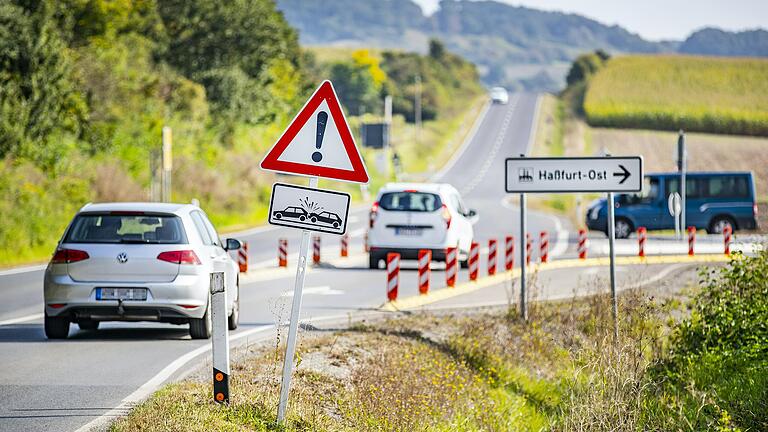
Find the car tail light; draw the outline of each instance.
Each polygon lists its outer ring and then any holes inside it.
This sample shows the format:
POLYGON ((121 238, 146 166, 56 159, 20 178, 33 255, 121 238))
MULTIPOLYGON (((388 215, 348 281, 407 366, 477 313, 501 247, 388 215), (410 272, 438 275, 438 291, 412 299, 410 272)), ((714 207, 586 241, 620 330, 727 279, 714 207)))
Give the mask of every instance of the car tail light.
POLYGON ((442 205, 442 211, 441 209, 442 216, 446 224, 446 228, 450 228, 452 217, 450 212, 445 204, 442 205))
POLYGON ((194 309, 200 307, 197 305, 192 305, 184 304, 180 304, 179 306, 185 309, 194 309))
POLYGON ((89 258, 89 256, 87 252, 81 250, 69 249, 58 249, 52 258, 51 262, 55 264, 64 264, 77 262, 85 260, 89 258))
POLYGON ((193 250, 180 250, 176 251, 168 251, 160 253, 156 259, 168 262, 178 264, 187 264, 200 265, 201 263, 198 257, 193 250))
POLYGON ((373 228, 375 219, 376 219, 378 212, 379 208, 379 204, 380 203, 376 202, 372 205, 372 207, 369 214, 369 228, 373 228))
POLYGON ((51 303, 53 304, 48 304, 48 307, 55 309, 59 309, 67 305, 63 303, 51 303))

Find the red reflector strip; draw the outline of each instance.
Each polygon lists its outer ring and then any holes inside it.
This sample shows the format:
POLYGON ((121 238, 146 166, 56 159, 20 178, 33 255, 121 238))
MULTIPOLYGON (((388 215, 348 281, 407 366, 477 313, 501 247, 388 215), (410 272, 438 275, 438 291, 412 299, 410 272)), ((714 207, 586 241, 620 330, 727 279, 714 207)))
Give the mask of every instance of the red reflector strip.
POLYGON ((67 305, 62 303, 61 304, 57 303, 52 303, 54 304, 48 304, 49 307, 54 309, 58 309, 63 307, 67 305))
POLYGON ((179 306, 185 309, 194 309, 199 307, 200 306, 194 305, 187 305, 181 304, 179 306))

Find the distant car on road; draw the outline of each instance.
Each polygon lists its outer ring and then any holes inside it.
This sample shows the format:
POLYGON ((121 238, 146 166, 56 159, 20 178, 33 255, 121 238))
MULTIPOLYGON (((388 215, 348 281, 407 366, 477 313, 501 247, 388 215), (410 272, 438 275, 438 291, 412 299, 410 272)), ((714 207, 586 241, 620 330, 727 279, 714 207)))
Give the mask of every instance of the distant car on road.
POLYGON ((228 324, 230 329, 237 329, 239 318, 239 273, 237 265, 227 252, 241 248, 239 240, 231 239, 222 242, 205 213, 196 205, 158 203, 107 203, 86 205, 79 211, 65 231, 45 272, 44 281, 44 323, 46 337, 53 339, 67 338, 72 321, 84 330, 97 330, 101 321, 151 321, 178 324, 189 324, 190 335, 196 339, 208 339, 211 334, 210 277, 212 272, 224 272, 228 297, 228 324))
POLYGON ((342 220, 337 214, 329 212, 322 212, 318 213, 310 213, 309 218, 310 222, 315 223, 321 223, 329 225, 333 227, 333 228, 337 228, 341 226, 342 220))
MULTIPOLYGON (((686 225, 706 230, 710 233, 722 233, 725 226, 730 225, 733 230, 748 229, 756 229, 758 211, 753 177, 751 172, 688 172, 686 176, 686 225)), ((617 238, 626 238, 640 226, 650 230, 674 229, 674 219, 668 209, 669 194, 680 193, 680 173, 661 173, 646 175, 643 190, 640 194, 625 194, 617 195, 615 203, 615 234, 617 238)), ((586 223, 589 229, 607 232, 607 216, 606 199, 601 199, 594 202, 586 212, 586 223)))
POLYGON ((493 103, 498 104, 507 104, 509 101, 509 96, 507 90, 501 87, 493 87, 490 92, 490 96, 493 103))
POLYGON ((279 211, 274 211, 273 216, 277 219, 294 219, 298 220, 302 222, 308 219, 309 215, 307 211, 299 207, 288 207, 283 210, 279 211))
POLYGON ((433 261, 444 261, 446 247, 457 247, 461 261, 466 261, 474 234, 473 225, 478 219, 477 212, 466 207, 458 191, 449 184, 392 183, 384 186, 379 192, 376 200, 370 212, 368 241, 369 251, 369 268, 378 268, 389 252, 400 253, 402 259, 417 259, 420 249, 431 249, 433 261))

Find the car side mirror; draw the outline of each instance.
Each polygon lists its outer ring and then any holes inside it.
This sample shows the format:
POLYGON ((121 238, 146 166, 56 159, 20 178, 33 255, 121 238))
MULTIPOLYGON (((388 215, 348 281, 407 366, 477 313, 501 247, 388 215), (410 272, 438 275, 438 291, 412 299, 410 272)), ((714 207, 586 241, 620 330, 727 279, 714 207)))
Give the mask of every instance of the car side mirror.
POLYGON ((470 222, 473 224, 477 223, 479 219, 479 216, 477 211, 473 209, 469 209, 465 216, 470 220, 470 222))
POLYGON ((227 238, 225 242, 226 243, 225 248, 225 250, 230 251, 238 250, 242 248, 242 244, 239 240, 231 238, 227 238))

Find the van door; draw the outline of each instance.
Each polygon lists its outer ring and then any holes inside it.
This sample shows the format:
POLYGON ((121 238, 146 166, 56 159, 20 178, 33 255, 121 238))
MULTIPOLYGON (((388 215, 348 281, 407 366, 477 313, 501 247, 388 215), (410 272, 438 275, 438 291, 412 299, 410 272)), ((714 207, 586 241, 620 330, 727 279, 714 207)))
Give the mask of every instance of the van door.
MULTIPOLYGON (((686 217, 685 226, 680 227, 684 232, 687 226, 695 226, 698 228, 706 228, 709 218, 703 210, 708 199, 706 191, 706 177, 695 175, 688 175, 686 178, 686 217)), ((681 193, 680 188, 680 177, 677 175, 667 177, 668 192, 666 194, 667 198, 673 192, 681 193)), ((674 219, 667 209, 665 216, 665 224, 664 228, 670 229, 674 229, 674 219)))
POLYGON ((640 194, 628 195, 624 195, 618 204, 616 212, 616 217, 627 217, 634 223, 635 229, 642 226, 648 229, 659 229, 662 223, 662 210, 666 211, 665 207, 666 205, 662 197, 662 177, 646 177, 644 180, 643 189, 640 194), (664 202, 664 208, 661 207, 664 202))

